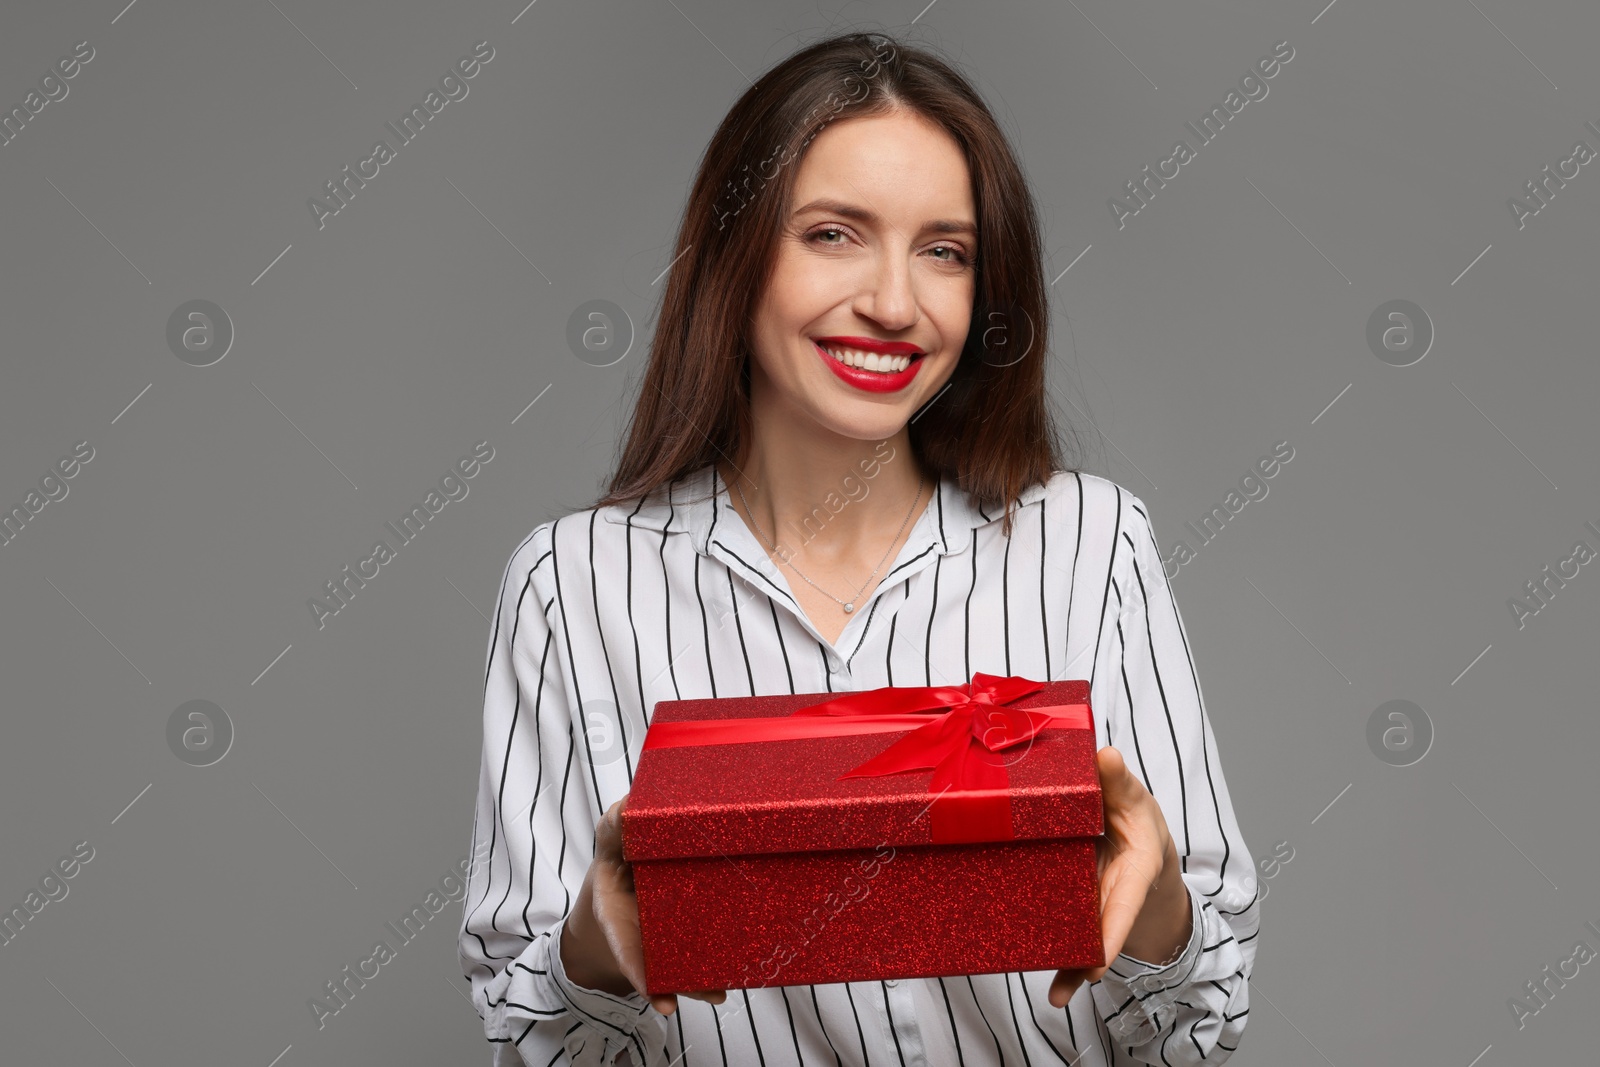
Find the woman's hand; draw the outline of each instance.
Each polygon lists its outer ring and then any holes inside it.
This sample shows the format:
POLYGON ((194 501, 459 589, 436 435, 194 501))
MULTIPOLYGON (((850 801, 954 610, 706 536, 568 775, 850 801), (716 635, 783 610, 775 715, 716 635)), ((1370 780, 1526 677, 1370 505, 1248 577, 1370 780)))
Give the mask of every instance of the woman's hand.
POLYGON ((1155 964, 1175 957, 1192 937, 1191 905, 1175 846, 1159 804, 1127 766, 1119 751, 1108 745, 1096 754, 1104 804, 1105 836, 1097 843, 1104 950, 1107 967, 1059 970, 1049 988, 1049 1002, 1063 1008, 1081 983, 1100 979, 1120 952, 1155 964))
MULTIPOLYGON (((623 858, 619 813, 627 801, 626 795, 607 809, 595 833, 595 854, 577 898, 565 922, 560 940, 561 963, 569 979, 579 985, 623 996, 636 991, 644 996, 646 981, 637 900, 630 863, 623 858)), ((677 994, 649 995, 648 1000, 664 1016, 677 1010, 677 994)), ((682 995, 720 1005, 726 998, 726 991, 682 993, 682 995)))

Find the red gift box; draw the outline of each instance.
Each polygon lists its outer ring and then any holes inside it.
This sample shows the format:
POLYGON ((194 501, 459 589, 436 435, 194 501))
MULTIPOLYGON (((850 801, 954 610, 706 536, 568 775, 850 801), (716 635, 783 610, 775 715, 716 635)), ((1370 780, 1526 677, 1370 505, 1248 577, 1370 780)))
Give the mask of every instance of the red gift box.
POLYGON ((977 673, 964 685, 658 702, 621 818, 624 856, 633 866, 649 994, 1098 966, 1104 965, 1095 850, 1104 823, 1087 681, 1047 682, 977 673))

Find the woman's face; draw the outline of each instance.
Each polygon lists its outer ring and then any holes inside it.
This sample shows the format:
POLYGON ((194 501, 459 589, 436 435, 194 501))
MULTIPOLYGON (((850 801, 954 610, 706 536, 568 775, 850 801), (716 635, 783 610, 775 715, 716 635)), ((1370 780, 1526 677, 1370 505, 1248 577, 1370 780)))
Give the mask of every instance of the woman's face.
POLYGON ((799 433, 816 426, 861 441, 894 437, 918 409, 938 393, 954 369, 967 336, 975 292, 976 218, 968 168, 958 145, 945 131, 917 115, 902 113, 833 123, 815 137, 799 165, 788 215, 779 233, 774 272, 752 320, 752 400, 759 418, 794 424, 799 433), (827 350, 857 362, 875 341, 890 351, 873 354, 864 370, 843 366, 827 350))

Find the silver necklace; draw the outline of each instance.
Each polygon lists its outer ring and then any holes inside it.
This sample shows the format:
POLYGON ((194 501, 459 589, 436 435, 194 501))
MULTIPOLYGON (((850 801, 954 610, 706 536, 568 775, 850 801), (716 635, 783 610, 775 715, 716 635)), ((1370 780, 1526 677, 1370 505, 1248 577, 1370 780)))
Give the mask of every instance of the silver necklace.
MULTIPOLYGON (((896 536, 891 542, 884 555, 862 586, 857 589, 854 596, 847 602, 822 589, 801 572, 789 558, 780 557, 781 561, 788 564, 795 573, 814 588, 835 600, 847 614, 855 611, 855 601, 872 581, 887 559, 889 551, 897 544, 921 496, 922 480, 919 475, 918 490, 896 536)), ((737 481, 734 481, 734 488, 762 539, 768 541, 774 553, 778 552, 777 545, 768 538, 755 520, 753 512, 737 481)))

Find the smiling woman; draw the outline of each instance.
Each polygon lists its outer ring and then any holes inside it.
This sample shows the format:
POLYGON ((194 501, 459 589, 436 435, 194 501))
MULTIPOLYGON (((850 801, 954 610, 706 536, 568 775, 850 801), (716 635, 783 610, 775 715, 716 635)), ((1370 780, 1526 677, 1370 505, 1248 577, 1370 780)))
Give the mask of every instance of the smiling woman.
MULTIPOLYGON (((1241 834, 1146 505, 1122 486, 1063 465, 1045 386, 1049 317, 1035 204, 1008 141, 969 82, 943 58, 878 35, 848 34, 815 43, 776 65, 745 91, 713 135, 691 189, 630 427, 606 496, 591 507, 539 525, 514 552, 504 572, 488 654, 474 846, 487 839, 489 860, 470 882, 459 942, 461 964, 499 1065, 931 1065, 1054 1063, 1220 1064, 1240 1042, 1260 921, 1252 859, 1241 834), (958 685, 979 674, 1088 682, 1106 831, 1097 841, 1104 966, 922 977, 785 985, 781 961, 758 987, 647 995, 637 898, 618 829, 653 710, 661 701, 958 685), (884 448, 892 450, 862 497, 836 509, 837 487, 884 448), (764 180, 731 216, 718 192, 754 173, 764 180), (818 513, 830 516, 797 550, 774 540, 818 513), (583 711, 606 708, 596 734, 583 711)), ((859 944, 863 967, 906 946, 859 944)), ((688 952, 706 935, 688 927, 678 932, 688 952)))
MULTIPOLYGON (((936 57, 881 35, 858 34, 812 45, 759 78, 730 112, 708 145, 685 210, 640 396, 621 462, 602 505, 632 499, 720 456, 738 457, 751 438, 753 397, 769 382, 787 390, 804 381, 809 415, 856 444, 829 441, 853 453, 861 440, 890 438, 903 428, 926 469, 954 472, 985 509, 1003 509, 1025 486, 1045 481, 1059 465, 1053 447, 1057 432, 1044 401, 1048 322, 1040 231, 1033 199, 1010 147, 983 102, 960 74, 936 57), (858 352, 895 356, 924 353, 903 373, 874 378, 837 368, 813 342, 831 339, 858 352), (726 219, 725 185, 773 158, 804 162, 782 166, 734 218, 726 219), (1033 356, 1002 367, 983 348, 1008 332, 994 327, 996 316, 1028 325, 1033 356)), ((900 500, 902 511, 916 486, 912 475, 900 500)))

